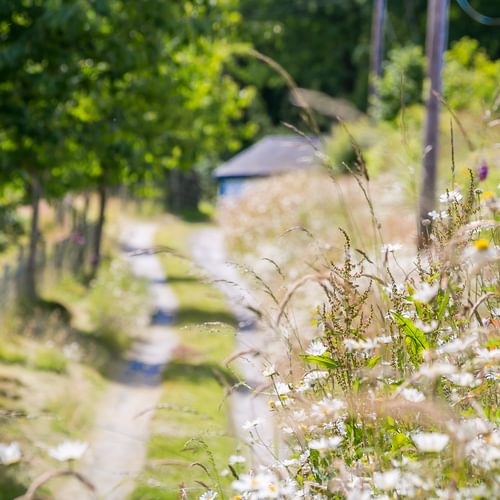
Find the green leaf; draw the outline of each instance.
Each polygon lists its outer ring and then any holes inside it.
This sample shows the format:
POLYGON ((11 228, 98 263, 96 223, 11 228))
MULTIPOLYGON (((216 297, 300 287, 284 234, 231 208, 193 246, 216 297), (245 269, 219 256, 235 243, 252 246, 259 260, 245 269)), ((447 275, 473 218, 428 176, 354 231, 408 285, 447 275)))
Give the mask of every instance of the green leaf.
POLYGON ((372 368, 376 366, 380 361, 381 360, 381 356, 380 355, 376 355, 368 360, 367 365, 368 368, 372 368))
POLYGON ((302 355, 302 358, 307 361, 313 364, 315 364, 326 368, 333 369, 338 367, 338 363, 337 363, 330 358, 322 356, 312 355, 302 355))
POLYGON ((439 321, 442 319, 448 305, 449 300, 450 296, 450 292, 448 288, 447 287, 444 293, 445 294, 439 294, 438 299, 439 306, 437 314, 437 318, 439 321))
POLYGON ((401 327, 405 335, 410 338, 423 349, 429 348, 429 344, 427 339, 423 331, 417 327, 411 319, 407 318, 396 312, 392 312, 392 317, 396 320, 397 324, 401 327))

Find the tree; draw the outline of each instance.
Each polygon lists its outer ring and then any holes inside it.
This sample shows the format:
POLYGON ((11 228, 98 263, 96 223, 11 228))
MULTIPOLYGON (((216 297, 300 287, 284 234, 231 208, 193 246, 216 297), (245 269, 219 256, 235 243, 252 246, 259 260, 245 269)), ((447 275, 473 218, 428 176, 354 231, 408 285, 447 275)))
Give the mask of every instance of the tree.
MULTIPOLYGON (((244 39, 253 44, 256 49, 275 60, 288 71, 300 87, 322 91, 331 96, 348 98, 361 109, 366 108, 367 87, 369 67, 371 0, 340 0, 333 2, 304 2, 300 0, 260 0, 258 10, 253 0, 241 0, 241 12, 245 22, 244 39)), ((293 121, 297 119, 297 113, 289 107, 287 85, 276 73, 258 61, 250 62, 246 59, 241 62, 240 77, 245 81, 254 83, 258 87, 260 97, 273 124, 278 125, 282 120, 293 121)))
POLYGON ((81 61, 85 56, 84 49, 92 38, 95 23, 91 3, 85 0, 73 2, 14 1, 1 3, 0 12, 0 22, 3 45, 0 57, 0 152, 3 169, 8 169, 10 178, 19 177, 23 180, 26 196, 32 207, 26 290, 29 298, 35 299, 37 295, 36 271, 37 249, 39 238, 39 203, 45 188, 50 184, 54 170, 63 165, 68 152, 66 138, 72 127, 70 117, 67 112, 67 104, 76 86, 81 85, 84 78, 81 72, 81 61))
POLYGON ((243 88, 226 72, 226 64, 236 48, 235 40, 240 17, 235 11, 233 0, 226 0, 214 6, 209 1, 201 0, 195 3, 176 3, 145 0, 138 4, 116 0, 100 11, 103 21, 98 35, 93 42, 93 53, 88 63, 94 82, 92 86, 75 96, 72 114, 80 120, 79 135, 93 167, 88 170, 88 182, 98 190, 100 203, 92 263, 94 275, 99 264, 108 188, 124 183, 134 185, 154 176, 159 177, 166 169, 191 170, 202 162, 216 164, 216 159, 222 151, 239 148, 239 137, 252 134, 252 125, 236 124, 253 95, 251 88, 243 88))

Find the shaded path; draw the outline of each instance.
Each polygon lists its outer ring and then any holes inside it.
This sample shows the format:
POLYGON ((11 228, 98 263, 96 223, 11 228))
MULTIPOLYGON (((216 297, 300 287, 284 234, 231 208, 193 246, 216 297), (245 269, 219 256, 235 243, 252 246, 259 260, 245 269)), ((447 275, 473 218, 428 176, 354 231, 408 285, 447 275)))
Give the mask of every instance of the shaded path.
MULTIPOLYGON (((239 330, 236 335, 236 351, 254 351, 238 358, 234 362, 245 383, 253 389, 270 381, 261 374, 265 367, 263 355, 271 345, 270 333, 256 327, 256 317, 246 306, 254 303, 246 285, 235 265, 227 261, 222 231, 216 227, 198 231, 193 237, 191 244, 192 257, 195 262, 224 294, 229 305, 239 324, 239 330)), ((242 387, 232 393, 230 398, 231 418, 236 435, 240 440, 247 443, 251 451, 251 457, 254 465, 270 463, 271 457, 269 450, 275 451, 276 438, 277 434, 268 403, 268 397, 262 394, 258 394, 247 388, 242 387), (249 432, 241 428, 245 422, 262 419, 263 423, 256 428, 260 442, 250 443, 249 432)))
MULTIPOLYGON (((161 394, 161 373, 177 343, 175 332, 171 326, 178 306, 175 295, 166 283, 165 274, 157 256, 147 253, 147 249, 154 247, 155 224, 133 222, 126 225, 122 238, 122 245, 135 277, 148 280, 151 298, 152 312, 149 318, 145 317, 145 325, 125 359, 118 364, 113 372, 115 380, 110 382, 97 414, 94 429, 89 438, 89 450, 76 468, 97 487, 97 498, 104 500, 124 500, 133 491, 135 479, 144 466, 149 435, 149 426, 153 411, 139 416, 140 412, 153 408, 158 404, 161 394), (140 255, 131 256, 134 251, 140 255)), ((56 493, 56 500, 84 500, 95 498, 74 482, 67 481, 56 493)))

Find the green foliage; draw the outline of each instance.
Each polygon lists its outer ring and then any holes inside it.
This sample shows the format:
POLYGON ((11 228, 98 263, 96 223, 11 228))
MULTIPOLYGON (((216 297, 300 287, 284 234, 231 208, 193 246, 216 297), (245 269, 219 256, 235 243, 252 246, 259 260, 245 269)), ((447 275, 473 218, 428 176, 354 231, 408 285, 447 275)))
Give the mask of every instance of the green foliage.
POLYGON ((338 365, 335 361, 330 358, 326 356, 308 355, 303 355, 302 358, 309 363, 316 365, 317 365, 324 368, 333 369, 338 367, 338 365))
POLYGON ((405 107, 422 102, 423 83, 425 74, 425 58, 421 46, 409 45, 393 49, 389 53, 388 60, 384 63, 383 76, 377 84, 377 98, 374 103, 376 116, 385 120, 390 120, 396 117, 403 104, 405 107))
POLYGON ((144 283, 133 276, 126 262, 116 260, 107 268, 102 269, 98 276, 91 284, 87 302, 87 308, 92 327, 95 331, 98 339, 111 351, 118 354, 124 351, 130 344, 142 320, 148 315, 146 287, 144 283))
MULTIPOLYGON (((474 110, 481 109, 487 106, 492 106, 500 90, 498 75, 500 71, 500 61, 492 61, 476 40, 465 37, 454 43, 451 49, 445 53, 445 62, 443 72, 443 96, 451 107, 455 110, 465 109, 474 110)), ((425 74, 425 58, 421 46, 410 45, 391 50, 387 61, 384 65, 383 75, 377 85, 378 95, 373 104, 375 115, 384 120, 392 120, 397 117, 403 106, 407 107, 423 102, 423 85, 425 74)))
POLYGON ((34 369, 45 371, 48 371, 60 374, 65 372, 67 368, 68 362, 65 356, 53 347, 46 347, 40 349, 36 352, 32 361, 34 369))
MULTIPOLYGON (((346 97, 361 109, 366 109, 366 100, 373 1, 364 0, 309 1, 293 0, 286 2, 274 0, 259 0, 257 9, 253 0, 241 0, 239 10, 243 17, 242 36, 259 50, 282 65, 300 86, 323 91, 334 97, 346 97)), ((239 73, 242 80, 257 85, 258 97, 252 109, 252 115, 262 126, 279 125, 281 121, 298 121, 299 113, 292 109, 288 100, 288 88, 282 78, 264 64, 240 60, 239 73)), ((386 54, 397 47, 411 45, 425 46, 427 0, 406 0, 402 2, 387 2, 384 43, 386 54)), ((500 57, 500 43, 496 27, 486 27, 472 20, 460 7, 457 2, 450 2, 449 39, 451 43, 467 36, 477 40, 493 60, 500 57)), ((498 17, 499 11, 491 0, 474 0, 473 7, 487 15, 498 17)), ((397 89, 401 88, 397 77, 397 89)))
POLYGON ((450 50, 446 52, 443 78, 444 82, 443 95, 453 109, 474 108, 480 109, 492 106, 500 91, 500 60, 491 60, 486 53, 479 45, 478 41, 465 37, 454 44, 450 50))
MULTIPOLYGON (((244 20, 242 36, 254 45, 256 49, 275 60, 287 70, 299 86, 320 90, 336 97, 344 96, 351 99, 360 107, 364 107, 367 89, 371 8, 371 2, 364 0, 340 0, 333 2, 304 2, 300 0, 293 0, 285 4, 274 0, 260 0, 257 9, 253 0, 241 0, 240 11, 244 20)), ((292 109, 288 101, 288 90, 286 82, 275 71, 259 61, 246 60, 240 62, 239 75, 243 80, 256 85, 259 90, 261 108, 253 109, 257 113, 265 112, 274 126, 283 121, 297 121, 298 113, 292 109)))
POLYGON ((27 356, 22 352, 17 349, 15 349, 11 346, 4 345, 6 339, 2 339, 2 343, 0 345, 0 362, 8 364, 25 364, 27 361, 27 356))
POLYGON ((4 206, 0 206, 0 251, 5 250, 9 244, 14 243, 18 240, 20 236, 24 234, 24 227, 18 213, 12 205, 8 205, 4 206))
MULTIPOLYGON (((250 123, 243 124, 243 113, 255 95, 251 86, 244 87, 228 72, 228 62, 241 47, 236 38, 241 20, 235 0, 213 3, 207 0, 194 3, 147 0, 139 2, 114 1, 34 2, 17 0, 0 7, 0 82, 0 194, 6 185, 14 184, 21 190, 25 201, 32 200, 35 207, 39 197, 58 198, 69 191, 98 188, 103 193, 106 188, 124 184, 134 185, 155 182, 163 176, 165 169, 197 167, 202 164, 213 167, 221 154, 241 148, 241 139, 249 140, 256 130, 250 123)), ((30 245, 30 266, 35 261, 36 245, 30 245)), ((32 279, 31 293, 35 294, 35 273, 31 272, 32 279)), ((32 239, 38 238, 38 231, 32 230, 32 239)))
POLYGON ((386 131, 374 128, 372 123, 366 118, 362 118, 353 123, 342 124, 333 129, 332 134, 332 139, 327 141, 325 150, 327 155, 331 160, 331 165, 336 173, 346 173, 353 170, 358 160, 358 153, 363 155, 379 142, 381 134, 386 131))

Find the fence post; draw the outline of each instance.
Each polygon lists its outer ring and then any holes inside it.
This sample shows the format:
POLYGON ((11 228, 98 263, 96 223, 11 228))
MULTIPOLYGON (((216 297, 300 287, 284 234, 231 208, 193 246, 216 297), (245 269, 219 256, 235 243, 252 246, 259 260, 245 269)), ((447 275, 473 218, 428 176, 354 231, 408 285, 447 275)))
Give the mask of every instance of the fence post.
POLYGON ((17 297, 20 298, 24 294, 25 288, 25 250, 23 245, 19 245, 18 248, 17 262, 15 274, 16 288, 17 297))
POLYGON ((1 302, 2 314, 5 308, 9 301, 10 296, 9 283, 10 268, 9 264, 4 264, 3 269, 1 284, 1 292, 0 290, 1 298, 1 302))

